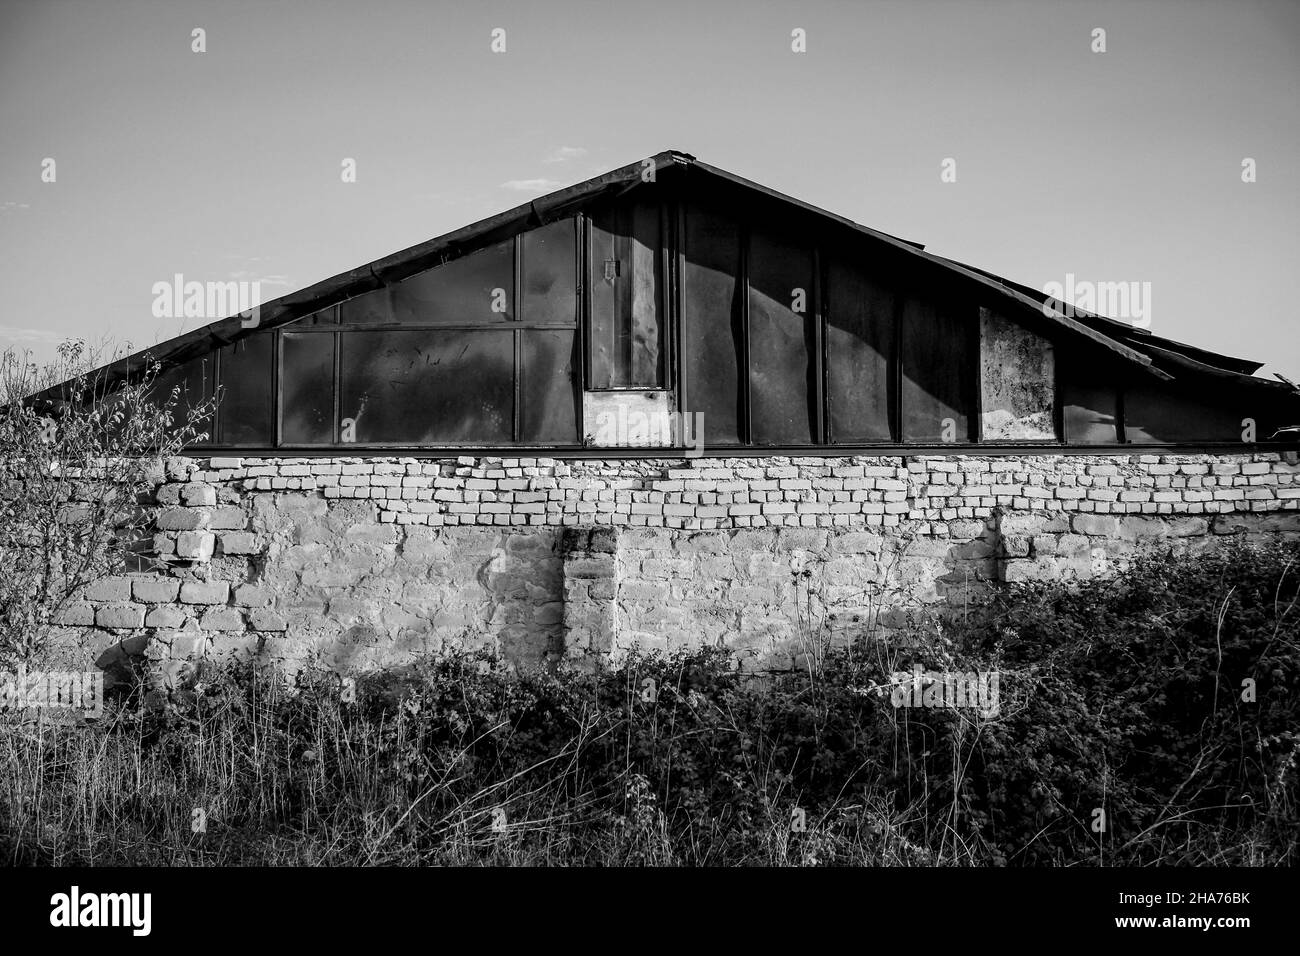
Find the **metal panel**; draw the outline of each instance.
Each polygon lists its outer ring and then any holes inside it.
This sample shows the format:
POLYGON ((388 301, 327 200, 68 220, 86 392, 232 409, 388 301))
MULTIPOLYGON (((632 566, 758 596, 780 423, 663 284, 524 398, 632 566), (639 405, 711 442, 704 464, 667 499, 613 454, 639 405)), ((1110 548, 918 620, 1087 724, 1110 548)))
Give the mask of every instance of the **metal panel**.
MULTIPOLYGON (((172 401, 175 391, 175 401, 171 408, 172 424, 178 428, 186 422, 192 409, 211 398, 215 387, 215 372, 216 354, 212 353, 160 371, 155 378, 150 389, 150 397, 160 405, 164 405, 172 401)), ((211 416, 195 423, 195 427, 200 434, 207 434, 206 443, 215 443, 214 422, 211 416)))
POLYGON ((1065 441, 1070 444, 1090 445, 1119 443, 1123 441, 1121 430, 1121 393, 1118 371, 1114 363, 1095 357, 1083 357, 1063 349, 1058 358, 1057 386, 1060 393, 1065 441))
POLYGON ((811 443, 815 440, 816 344, 814 307, 814 258, 811 249, 770 230, 758 228, 751 231, 748 256, 749 296, 749 367, 750 401, 753 441, 759 444, 811 443))
POLYGON ((1244 412, 1228 403, 1225 396, 1194 394, 1184 389, 1142 381, 1133 377, 1124 390, 1124 416, 1125 436, 1128 442, 1213 442, 1242 440, 1244 412))
POLYGON ((740 272, 741 245, 737 224, 711 210, 692 205, 685 214, 682 289, 684 312, 683 364, 690 404, 683 412, 704 414, 705 441, 709 444, 735 444, 741 440, 742 411, 740 393, 743 345, 740 288, 737 278, 740 272))
POLYGON ((218 442, 229 445, 244 445, 274 443, 273 406, 273 337, 270 332, 245 338, 220 350, 219 384, 221 395, 218 429, 218 442))
MULTIPOLYGON (((398 282, 391 287, 392 321, 402 324, 492 324, 511 320, 515 317, 514 268, 514 244, 513 240, 490 246, 398 282)), ((348 304, 344 303, 342 315, 345 323, 350 322, 348 304)))
POLYGON ((1077 380, 1062 380, 1061 384, 1066 441, 1072 444, 1112 444, 1118 442, 1118 392, 1105 382, 1081 382, 1077 380))
POLYGON ((389 325, 395 323, 391 289, 383 288, 362 294, 339 305, 339 321, 345 325, 389 325))
POLYGON ((895 312, 899 300, 895 291, 869 275, 865 263, 859 258, 837 253, 830 257, 826 298, 827 384, 831 439, 832 443, 887 442, 891 440, 890 394, 891 366, 895 350, 895 312))
POLYGON ((355 425, 355 442, 431 444, 436 442, 502 444, 512 441, 514 370, 514 332, 510 330, 342 332, 341 389, 341 416, 355 425))
POLYGON ((525 323, 553 323, 574 324, 577 318, 577 246, 575 220, 571 218, 526 232, 521 237, 522 304, 519 319, 525 323))
POLYGON ((281 380, 283 401, 282 442, 286 444, 328 444, 333 441, 335 400, 334 387, 335 335, 297 334, 284 332, 281 380))
POLYGON ((578 420, 581 391, 578 386, 577 331, 560 329, 521 330, 521 364, 520 389, 521 441, 539 443, 571 443, 578 440, 578 420))
POLYGON ((971 421, 977 353, 975 345, 977 314, 975 307, 929 296, 909 295, 904 299, 900 349, 902 437, 905 442, 937 441, 942 442, 965 442, 971 439, 971 421))

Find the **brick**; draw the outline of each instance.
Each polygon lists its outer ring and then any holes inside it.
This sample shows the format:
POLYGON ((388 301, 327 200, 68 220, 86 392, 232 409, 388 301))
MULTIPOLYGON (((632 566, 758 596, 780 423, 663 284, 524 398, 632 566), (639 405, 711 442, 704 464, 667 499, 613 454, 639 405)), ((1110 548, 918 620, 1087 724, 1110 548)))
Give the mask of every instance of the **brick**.
POLYGON ((249 625, 255 630, 261 631, 282 632, 288 629, 286 620, 278 613, 268 608, 258 608, 249 612, 249 625))
POLYGON ((589 578, 612 577, 615 569, 615 561, 612 555, 599 555, 586 558, 569 558, 564 565, 564 573, 566 577, 577 578, 589 578))
POLYGON ((231 555, 244 555, 257 553, 259 549, 258 537, 250 532, 239 532, 229 532, 219 536, 222 554, 231 555))
POLYGON ((64 626, 88 626, 95 624, 95 607, 89 604, 81 603, 75 603, 63 607, 55 619, 55 623, 64 626))
POLYGON ((245 626, 243 611, 232 607, 214 606, 205 611, 200 620, 200 626, 205 630, 217 630, 224 631, 243 630, 245 626))
POLYGON ((165 484, 156 489, 155 496, 155 500, 158 505, 164 507, 174 507, 180 505, 180 492, 181 486, 177 484, 165 484))
POLYGON ((174 629, 182 626, 186 616, 184 611, 174 606, 159 606, 148 609, 145 619, 145 626, 153 628, 161 628, 174 629))
POLYGON ((178 534, 176 544, 176 553, 178 557, 194 561, 207 561, 212 557, 215 541, 214 537, 211 533, 203 532, 186 531, 178 534))
POLYGON ((164 511, 159 515, 156 522, 159 529, 166 531, 191 531, 207 527, 209 516, 207 512, 201 509, 179 508, 172 508, 164 511))
POLYGON ((145 609, 142 605, 134 604, 113 604, 99 606, 95 613, 95 623, 97 627, 114 628, 138 628, 144 626, 145 609))
POLYGON ((242 530, 247 525, 247 516, 241 508, 234 506, 224 506, 213 509, 209 514, 209 520, 206 528, 214 530, 242 530))
POLYGON ((92 583, 86 588, 85 595, 87 600, 98 602, 112 602, 129 601, 131 597, 131 579, 126 577, 107 577, 92 583))
POLYGON ((186 581, 180 589, 180 601, 187 604, 225 604, 229 597, 229 583, 222 581, 212 582, 186 581))
POLYGON ((175 660, 180 660, 196 658, 204 655, 208 646, 208 639, 202 632, 191 629, 174 631, 170 635, 159 634, 158 639, 169 646, 170 656, 175 660))
POLYGON ((1110 538, 1118 535, 1119 529, 1118 519, 1104 516, 1080 514, 1073 517, 1072 526, 1075 532, 1079 534, 1097 536, 1110 538))
POLYGON ((182 487, 181 494, 181 500, 183 504, 191 507, 200 506, 216 506, 216 489, 210 485, 206 484, 192 483, 182 487))
POLYGON ((174 579, 158 578, 143 578, 134 580, 133 587, 133 595, 136 600, 152 604, 165 603, 175 601, 180 589, 180 582, 174 579))

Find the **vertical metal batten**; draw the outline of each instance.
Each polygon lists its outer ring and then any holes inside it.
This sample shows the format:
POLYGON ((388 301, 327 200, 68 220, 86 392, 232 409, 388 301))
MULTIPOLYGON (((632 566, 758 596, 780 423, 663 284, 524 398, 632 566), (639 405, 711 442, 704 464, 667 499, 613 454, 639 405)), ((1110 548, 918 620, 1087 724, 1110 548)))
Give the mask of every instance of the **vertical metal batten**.
POLYGON ((522 299, 523 250, 522 233, 517 233, 514 238, 514 256, 513 295, 512 304, 513 320, 516 324, 513 335, 514 364, 512 437, 515 444, 520 443, 522 430, 522 410, 521 406, 522 384, 522 333, 517 324, 522 321, 523 304, 522 299))
POLYGON ((272 383, 271 393, 273 406, 272 415, 273 444, 278 448, 281 444, 281 425, 280 418, 275 409, 281 404, 281 396, 280 392, 282 379, 279 358, 282 335, 280 330, 276 329, 271 333, 273 337, 271 353, 272 357, 271 365, 272 383))
POLYGON ((220 429, 221 423, 220 372, 222 347, 218 347, 212 351, 212 371, 211 376, 212 388, 210 397, 216 399, 212 416, 212 433, 216 444, 222 444, 223 435, 220 429))
POLYGON ((342 384, 341 371, 342 331, 337 329, 334 333, 333 375, 333 444, 341 446, 341 392, 342 384))
POLYGON ((825 318, 822 298, 823 294, 822 261, 820 246, 814 246, 812 251, 813 263, 813 287, 812 294, 814 329, 815 395, 815 443, 828 444, 828 416, 826 402, 828 393, 826 383, 825 318))
POLYGON ((1053 399, 1052 420, 1054 443, 1058 445, 1067 444, 1064 411, 1064 403, 1059 358, 1060 354, 1055 341, 1047 338, 1052 357, 1052 373, 1051 382, 1053 399))
POLYGON ((580 267, 585 278, 584 286, 585 292, 581 299, 580 306, 582 314, 581 328, 584 377, 582 381, 585 390, 592 389, 593 350, 592 295, 596 280, 591 271, 594 267, 594 258, 591 254, 592 232, 590 216, 584 212, 580 217, 582 238, 580 267))
POLYGON ((659 366, 656 372, 656 387, 670 389, 673 375, 671 359, 671 307, 672 293, 671 286, 670 209, 661 197, 658 207, 659 217, 659 240, 656 258, 658 274, 656 288, 656 307, 658 311, 659 333, 659 366))
POLYGON ((966 440, 978 442, 983 438, 982 396, 983 313, 980 305, 975 305, 975 320, 972 324, 974 345, 969 351, 973 357, 974 371, 972 378, 973 396, 968 396, 970 415, 974 421, 968 420, 966 440))
POLYGON ((887 369, 887 377, 892 376, 892 381, 887 382, 889 397, 888 417, 890 422, 891 440, 900 445, 903 441, 903 390, 902 383, 904 374, 903 363, 903 338, 904 318, 906 298, 903 294, 896 293, 894 301, 893 332, 890 348, 891 353, 887 369))
POLYGON ((1116 424, 1116 441, 1120 444, 1128 444, 1125 399, 1126 388, 1121 380, 1116 386, 1116 406, 1115 410, 1116 424))
POLYGON ((750 349, 750 312, 749 249, 751 229, 747 221, 739 229, 738 271, 737 284, 741 291, 740 311, 743 367, 741 371, 741 442, 746 445, 753 445, 752 430, 751 391, 750 370, 751 366, 750 349))
POLYGON ((683 351, 686 336, 686 324, 684 290, 685 246, 685 220, 686 214, 685 203, 679 199, 674 206, 674 242, 673 257, 675 265, 673 278, 674 318, 675 324, 673 358, 674 377, 677 393, 678 411, 687 410, 689 403, 683 351))
POLYGON ((577 367, 574 371, 573 384, 578 392, 575 416, 577 433, 574 439, 580 443, 585 433, 585 403, 581 394, 587 380, 587 334, 586 305, 589 295, 586 266, 586 242, 585 215, 573 216, 575 251, 575 282, 576 296, 574 322, 576 342, 577 367))

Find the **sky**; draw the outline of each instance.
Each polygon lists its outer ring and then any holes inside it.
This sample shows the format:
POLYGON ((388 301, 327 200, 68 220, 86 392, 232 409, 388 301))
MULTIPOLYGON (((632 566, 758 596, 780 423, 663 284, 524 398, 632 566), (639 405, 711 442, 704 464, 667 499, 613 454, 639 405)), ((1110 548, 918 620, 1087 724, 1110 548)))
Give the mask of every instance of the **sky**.
POLYGON ((0 342, 46 359, 63 339, 80 338, 104 348, 146 348, 211 320, 155 315, 156 282, 259 281, 263 302, 594 175, 672 148, 848 218, 1026 284, 1124 282, 1150 292, 1139 320, 1155 334, 1267 363, 1260 374, 1300 378, 1300 344, 1290 283, 1300 258, 1300 2, 1133 0, 1127 2, 736 0, 438 2, 434 0, 0 0, 0 342))

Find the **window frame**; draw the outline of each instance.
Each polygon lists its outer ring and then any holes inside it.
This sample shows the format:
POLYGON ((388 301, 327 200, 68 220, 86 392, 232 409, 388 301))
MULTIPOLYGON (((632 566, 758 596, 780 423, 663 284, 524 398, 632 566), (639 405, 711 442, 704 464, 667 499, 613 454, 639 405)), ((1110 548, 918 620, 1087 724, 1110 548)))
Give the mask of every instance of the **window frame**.
MULTIPOLYGON (((512 426, 510 444, 452 443, 438 445, 445 448, 510 447, 521 446, 523 420, 521 403, 523 384, 523 332, 533 330, 572 330, 576 335, 581 333, 584 304, 587 298, 584 287, 584 215, 572 214, 532 227, 536 229, 566 221, 573 226, 575 304, 573 318, 568 321, 528 321, 522 318, 524 273, 524 235, 531 230, 523 230, 508 239, 463 248, 455 259, 509 240, 512 244, 511 297, 512 317, 501 323, 467 322, 420 322, 346 323, 342 321, 341 305, 375 289, 342 299, 268 333, 273 336, 274 373, 273 392, 275 406, 273 415, 275 448, 312 450, 362 448, 408 448, 424 446, 407 442, 341 442, 342 357, 346 333, 367 331, 382 332, 409 331, 490 331, 511 333, 514 360, 512 426), (283 333, 334 335, 333 403, 335 407, 331 443, 288 444, 283 441, 284 398, 282 385, 283 351, 283 333), (304 321, 328 311, 333 319, 325 323, 304 321)), ((573 445, 580 446, 581 423, 579 419, 573 445)), ((577 382, 583 381, 583 368, 573 370, 577 382)), ((579 364, 583 361, 583 350, 578 348, 579 364)), ((220 383, 218 366, 215 380, 220 383)))

